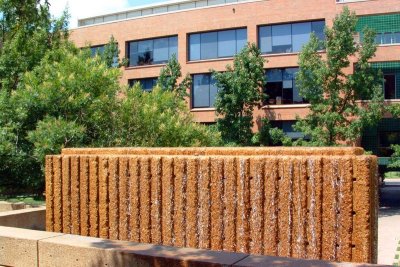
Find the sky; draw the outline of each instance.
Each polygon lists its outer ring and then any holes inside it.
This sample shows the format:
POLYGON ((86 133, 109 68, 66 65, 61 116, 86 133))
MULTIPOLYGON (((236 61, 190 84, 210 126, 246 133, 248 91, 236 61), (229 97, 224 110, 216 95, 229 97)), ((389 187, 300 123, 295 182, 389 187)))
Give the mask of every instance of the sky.
POLYGON ((50 0, 51 7, 50 8, 52 15, 59 17, 62 13, 64 9, 68 6, 69 12, 71 16, 70 23, 70 28, 75 28, 77 25, 77 19, 80 18, 88 17, 106 13, 110 13, 114 12, 131 7, 139 6, 144 5, 162 2, 164 2, 167 0, 50 0))

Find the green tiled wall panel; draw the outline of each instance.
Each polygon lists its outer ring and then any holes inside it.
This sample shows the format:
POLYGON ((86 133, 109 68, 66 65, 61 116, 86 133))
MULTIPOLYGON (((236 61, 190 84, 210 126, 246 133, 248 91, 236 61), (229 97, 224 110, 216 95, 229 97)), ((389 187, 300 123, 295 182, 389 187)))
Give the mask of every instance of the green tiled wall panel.
POLYGON ((363 16, 359 17, 358 23, 356 28, 358 32, 360 32, 367 26, 372 29, 376 31, 377 33, 392 32, 396 32, 400 31, 400 14, 387 14, 385 15, 363 16))

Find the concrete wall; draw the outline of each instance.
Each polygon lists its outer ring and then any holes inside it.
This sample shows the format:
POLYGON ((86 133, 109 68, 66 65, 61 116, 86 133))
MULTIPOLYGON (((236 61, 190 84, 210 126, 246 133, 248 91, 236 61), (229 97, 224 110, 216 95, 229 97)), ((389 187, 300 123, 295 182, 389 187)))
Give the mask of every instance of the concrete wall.
POLYGON ((0 226, 4 226, 22 228, 36 230, 45 230, 46 226, 46 207, 40 207, 38 208, 31 208, 13 211, 1 212, 0 215, 0 226))
POLYGON ((256 256, 247 254, 186 248, 178 248, 148 244, 144 244, 122 241, 114 241, 96 238, 65 234, 37 231, 0 226, 0 266, 28 267, 35 266, 68 267, 91 266, 95 267, 100 266, 180 266, 184 267, 191 266, 211 267, 222 266, 276 266, 297 267, 306 266, 323 267, 327 266, 332 267, 346 266, 351 267, 365 267, 373 265, 361 264, 338 263, 310 260, 300 260, 278 257, 256 256))
POLYGON ((227 149, 221 148, 199 149, 168 149, 137 149, 65 150, 62 155, 46 157, 47 230, 57 232, 117 240, 122 240, 171 246, 230 251, 254 254, 337 261, 376 262, 377 234, 377 181, 376 174, 377 162, 375 156, 363 156, 360 149, 332 149, 329 156, 329 148, 277 149, 282 155, 276 155, 273 148, 259 148, 227 149), (249 151, 254 151, 255 156, 250 156, 249 151))

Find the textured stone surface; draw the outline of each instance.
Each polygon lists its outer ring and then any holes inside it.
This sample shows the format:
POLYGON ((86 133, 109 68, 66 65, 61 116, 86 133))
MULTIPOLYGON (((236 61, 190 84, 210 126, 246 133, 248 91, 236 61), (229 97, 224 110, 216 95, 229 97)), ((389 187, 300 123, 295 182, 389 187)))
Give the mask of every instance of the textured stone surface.
POLYGON ((37 245, 38 240, 49 238, 61 235, 63 235, 58 233, 53 233, 38 231, 16 228, 0 226, 0 265, 9 266, 21 267, 32 266, 37 266, 38 263, 37 258, 37 254, 38 250, 37 245))
POLYGON ((377 208, 376 157, 359 155, 363 151, 357 148, 253 148, 184 148, 170 149, 123 148, 119 149, 66 149, 61 156, 47 157, 46 166, 47 189, 50 197, 48 207, 53 209, 48 216, 48 231, 58 231, 80 233, 96 237, 182 247, 198 248, 277 256, 337 261, 376 262, 376 214, 377 208), (89 218, 85 217, 80 209, 89 209, 89 218), (249 155, 252 150, 254 156, 249 155), (84 183, 77 183, 78 179, 84 183))
POLYGON ((217 147, 205 148, 202 148, 123 148, 66 148, 62 150, 62 155, 152 155, 150 156, 159 155, 163 155, 210 156, 225 156, 229 155, 234 156, 234 155, 253 156, 263 156, 272 155, 281 156, 288 155, 292 156, 301 155, 330 155, 334 156, 347 155, 363 155, 364 151, 362 148, 339 147, 334 147, 320 148, 310 147, 306 149, 297 147, 237 147, 233 148, 217 147))

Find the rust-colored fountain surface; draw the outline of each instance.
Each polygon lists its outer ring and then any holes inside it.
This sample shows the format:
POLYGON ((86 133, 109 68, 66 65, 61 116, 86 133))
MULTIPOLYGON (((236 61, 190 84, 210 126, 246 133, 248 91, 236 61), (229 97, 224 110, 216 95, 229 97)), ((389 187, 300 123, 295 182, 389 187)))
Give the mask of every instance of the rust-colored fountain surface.
POLYGON ((312 259, 322 259, 334 261, 376 262, 377 230, 377 161, 375 156, 365 156, 362 148, 113 148, 109 149, 64 149, 61 155, 46 157, 46 168, 47 231, 52 231, 121 240, 177 246, 312 259))

